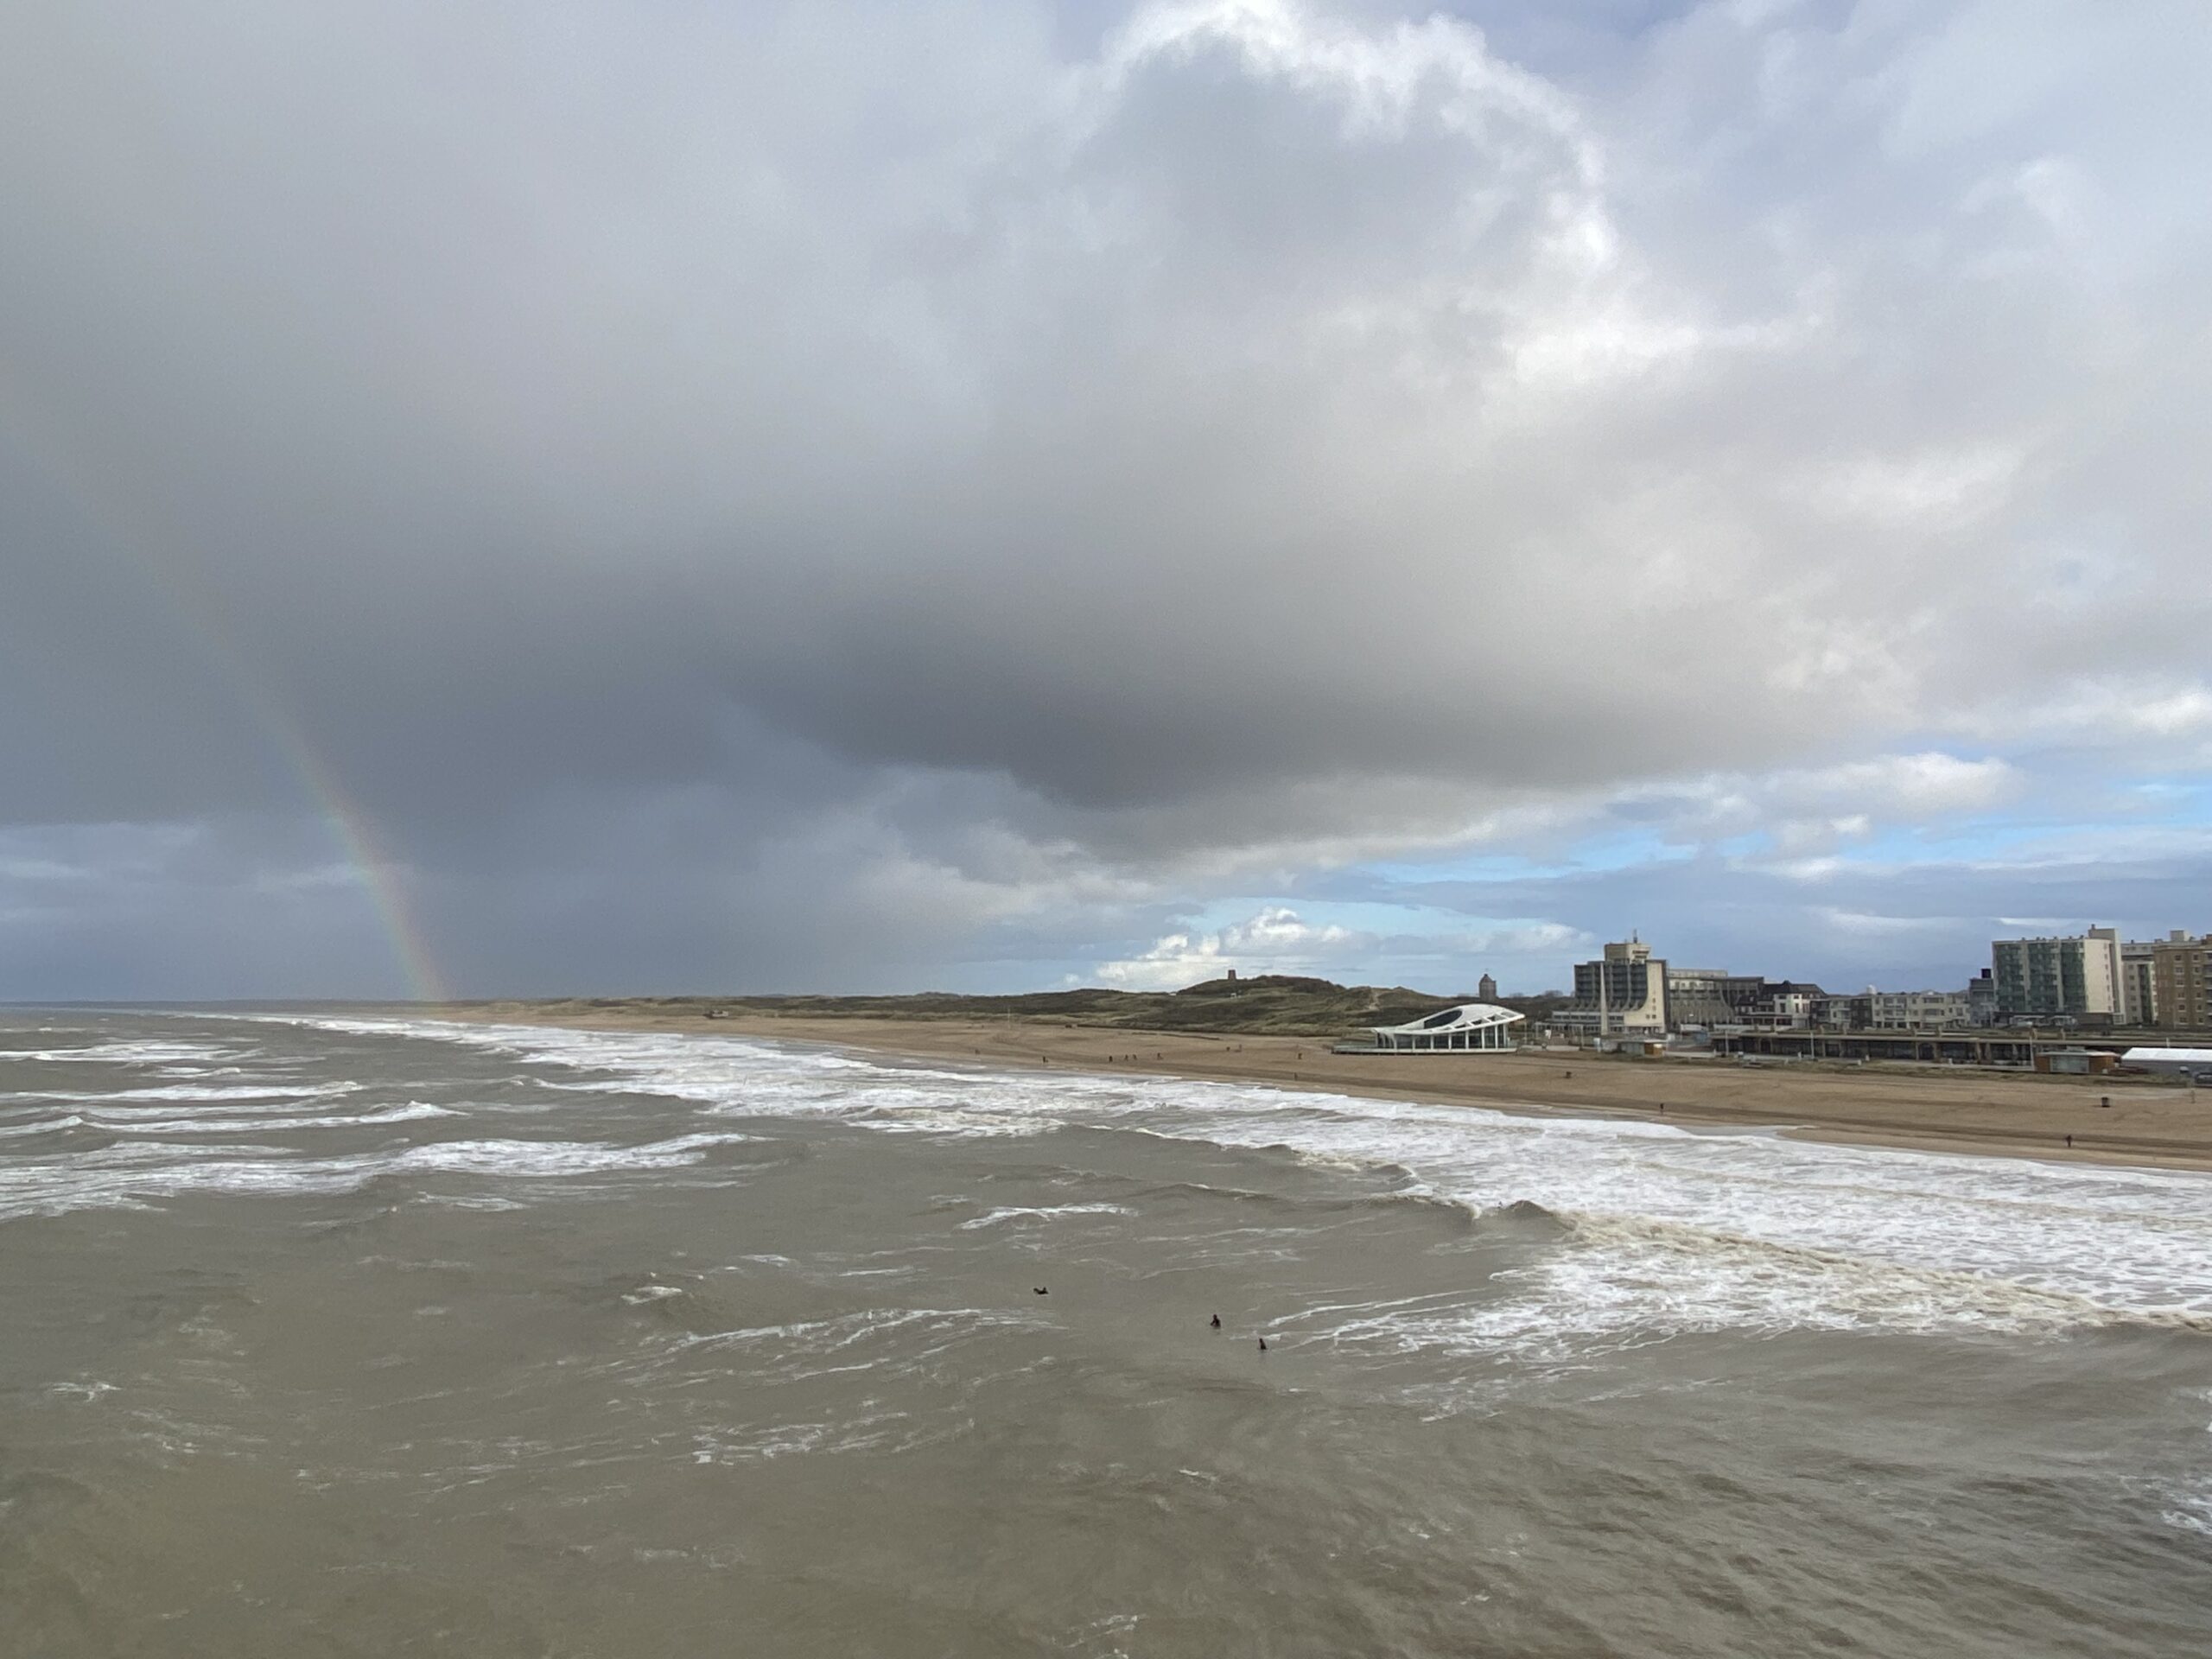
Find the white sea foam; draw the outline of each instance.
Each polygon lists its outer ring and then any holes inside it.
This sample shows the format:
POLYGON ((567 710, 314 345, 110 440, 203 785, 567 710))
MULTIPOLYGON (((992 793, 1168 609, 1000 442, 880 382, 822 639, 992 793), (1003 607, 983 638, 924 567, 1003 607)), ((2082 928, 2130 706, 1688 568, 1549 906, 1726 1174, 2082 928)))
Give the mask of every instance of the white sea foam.
POLYGON ((174 1103, 205 1103, 265 1101, 290 1103, 310 1099, 332 1097, 359 1091, 364 1085, 357 1082, 341 1081, 289 1086, 271 1083, 244 1085, 172 1084, 97 1090, 56 1090, 15 1092, 0 1096, 10 1100, 38 1100, 107 1103, 123 1101, 174 1103))
POLYGON ((62 1132, 70 1128, 85 1127, 86 1120, 74 1114, 62 1114, 18 1124, 0 1126, 0 1139, 26 1137, 62 1132))
POLYGON ((698 1104, 718 1115, 834 1116, 856 1126, 961 1135, 1076 1125, 1122 1128, 1343 1166, 1407 1171, 1402 1191, 1486 1211, 1534 1202, 1567 1223, 1565 1236, 1498 1301, 1349 1324, 1343 1339, 1496 1344, 1616 1342, 1666 1332, 1725 1328, 2044 1329, 2108 1319, 2212 1320, 2212 1178, 2193 1173, 2107 1168, 1812 1143, 1763 1133, 1716 1134, 1635 1121, 1572 1119, 1179 1080, 931 1068, 707 1034, 604 1033, 389 1021, 379 1031, 474 1045, 698 1104))
POLYGON ((1036 1331, 1044 1325, 1035 1318, 990 1309, 874 1308, 825 1319, 676 1336, 641 1359, 625 1357, 611 1367, 625 1374, 679 1372, 701 1363, 721 1365, 717 1356, 734 1350, 746 1352, 747 1374, 763 1386, 880 1370, 903 1374, 931 1374, 949 1350, 1003 1332, 1036 1331))
POLYGON ((2161 1521, 2177 1530, 2212 1536, 2212 1484, 2171 1489, 2166 1495, 2167 1507, 2161 1511, 2161 1521))
POLYGON ((314 1195, 353 1191, 380 1177, 453 1174, 508 1180, 552 1179, 592 1175, 622 1175, 678 1168, 701 1163, 713 1147, 751 1139, 738 1134, 695 1134, 627 1147, 595 1142, 486 1139, 429 1142, 340 1157, 302 1157, 278 1147, 135 1141, 57 1158, 0 1165, 0 1219, 88 1208, 128 1208, 197 1192, 314 1195))
POLYGON ((929 1433, 915 1431, 907 1412, 868 1412, 842 1422, 801 1422, 760 1427, 700 1428, 692 1433, 692 1462, 701 1465, 727 1465, 766 1460, 798 1453, 829 1455, 870 1451, 898 1451, 943 1437, 943 1432, 929 1433))
POLYGON ((0 1049, 0 1065, 16 1061, 52 1064, 88 1063, 114 1065, 149 1065, 247 1058, 252 1051, 237 1049, 235 1046, 207 1042, 118 1039, 79 1046, 33 1050, 0 1049))
POLYGON ((319 1129, 377 1128, 462 1115, 453 1109, 420 1102, 356 1114, 297 1115, 259 1115, 242 1116, 191 1116, 149 1117, 89 1109, 74 1121, 122 1135, 224 1135, 319 1129))
POLYGON ((1138 1212, 1127 1205, 1103 1202, 1037 1207, 1001 1206, 961 1224, 962 1230, 981 1230, 1011 1224, 1027 1224, 1049 1221, 1061 1217, 1091 1215, 1132 1216, 1138 1212))

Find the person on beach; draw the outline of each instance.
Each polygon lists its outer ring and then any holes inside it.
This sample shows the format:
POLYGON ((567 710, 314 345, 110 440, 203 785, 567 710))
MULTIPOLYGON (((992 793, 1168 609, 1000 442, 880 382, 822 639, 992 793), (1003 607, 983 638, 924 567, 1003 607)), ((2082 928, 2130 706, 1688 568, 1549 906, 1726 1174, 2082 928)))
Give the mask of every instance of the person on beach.
POLYGON ((1217 1313, 1211 1317, 1211 1328, 1218 1330, 1223 1326, 1217 1313))

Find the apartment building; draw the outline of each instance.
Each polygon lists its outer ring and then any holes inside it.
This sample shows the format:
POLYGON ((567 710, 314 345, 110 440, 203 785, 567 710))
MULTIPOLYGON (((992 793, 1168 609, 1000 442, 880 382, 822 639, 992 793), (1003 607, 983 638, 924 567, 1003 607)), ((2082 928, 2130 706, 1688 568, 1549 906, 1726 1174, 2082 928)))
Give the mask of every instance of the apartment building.
POLYGON ((2123 941, 2119 947, 2119 969, 2120 983, 2120 1014, 2123 1023, 2130 1027, 2147 1027, 2157 1023, 2158 1011, 2155 990, 2155 941, 2123 941))
POLYGON ((2212 1029, 2212 935, 2194 938, 2178 929, 2154 946, 2152 958, 2152 992, 2158 1025, 2172 1029, 2212 1029))
POLYGON ((1965 1027, 1974 1023, 1974 1008, 1966 992, 1919 991, 1884 992, 1870 989, 1866 995, 1865 1027, 1870 1029, 1929 1030, 1965 1027))
POLYGON ((2123 1009, 2118 933, 2113 928, 2092 928, 2081 936, 1993 941, 1993 968, 1999 1012, 2007 1016, 2053 1016, 2120 1018, 2123 1009))
POLYGON ((1715 1027, 1743 1023, 1763 994, 1766 982, 1760 976, 1738 976, 1720 969, 1676 968, 1669 964, 1665 974, 1669 1023, 1675 1030, 1692 1027, 1715 1027))

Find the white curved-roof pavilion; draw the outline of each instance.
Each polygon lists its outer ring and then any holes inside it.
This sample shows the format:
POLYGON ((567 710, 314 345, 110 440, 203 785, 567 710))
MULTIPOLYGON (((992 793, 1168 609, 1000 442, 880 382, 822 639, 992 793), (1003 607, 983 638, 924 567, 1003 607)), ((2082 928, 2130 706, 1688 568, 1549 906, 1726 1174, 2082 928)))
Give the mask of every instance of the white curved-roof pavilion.
POLYGON ((1402 1025, 1371 1028, 1378 1048, 1411 1052, 1456 1052, 1509 1050, 1515 1046, 1510 1037, 1510 1027, 1523 1021, 1525 1015, 1495 1005, 1478 1002, 1456 1006, 1402 1025))

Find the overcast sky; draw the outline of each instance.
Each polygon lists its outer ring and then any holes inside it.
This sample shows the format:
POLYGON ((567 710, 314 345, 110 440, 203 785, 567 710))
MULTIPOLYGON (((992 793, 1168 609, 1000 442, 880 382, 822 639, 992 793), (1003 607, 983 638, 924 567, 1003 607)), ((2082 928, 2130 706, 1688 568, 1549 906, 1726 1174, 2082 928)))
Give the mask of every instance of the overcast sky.
POLYGON ((0 998, 950 988, 1180 984, 1234 965, 1427 987, 1540 988, 1631 927, 1675 961, 1857 987, 1961 984, 2001 932, 2212 926, 2212 34, 2202 1, 1777 0, 1159 4, 512 0, 0 0, 0 998))

